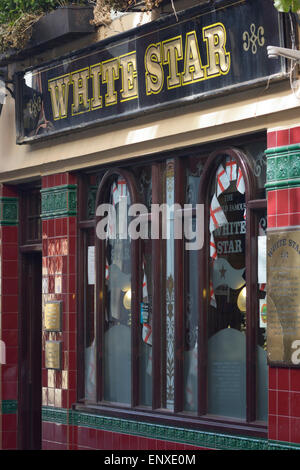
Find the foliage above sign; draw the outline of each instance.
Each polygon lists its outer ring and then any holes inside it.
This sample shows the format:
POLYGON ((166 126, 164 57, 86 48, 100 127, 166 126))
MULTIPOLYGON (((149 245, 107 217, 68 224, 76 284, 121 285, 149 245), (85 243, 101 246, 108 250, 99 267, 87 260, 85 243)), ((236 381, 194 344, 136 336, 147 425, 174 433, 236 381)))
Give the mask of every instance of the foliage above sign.
POLYGON ((297 12, 300 8, 300 0, 274 0, 274 4, 278 11, 283 12, 290 12, 288 11, 297 12))
POLYGON ((18 143, 29 142, 40 138, 97 124, 136 116, 142 113, 193 102, 213 94, 231 92, 238 86, 249 86, 272 77, 281 77, 284 70, 282 61, 269 61, 265 50, 268 44, 280 46, 282 32, 278 14, 271 0, 265 0, 262 7, 260 0, 243 1, 221 0, 213 8, 207 4, 179 13, 177 23, 174 15, 163 18, 77 52, 50 63, 36 67, 18 75, 17 114, 18 143))

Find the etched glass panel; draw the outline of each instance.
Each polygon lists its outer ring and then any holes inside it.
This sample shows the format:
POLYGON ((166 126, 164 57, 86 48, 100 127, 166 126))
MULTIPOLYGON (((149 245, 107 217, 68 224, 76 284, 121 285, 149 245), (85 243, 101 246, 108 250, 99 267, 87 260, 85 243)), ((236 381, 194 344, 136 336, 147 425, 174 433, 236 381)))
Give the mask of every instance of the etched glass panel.
POLYGON ((131 242, 125 233, 127 213, 130 202, 130 197, 126 181, 119 177, 113 183, 111 187, 111 197, 110 201, 115 210, 114 215, 108 217, 108 222, 106 248, 106 257, 105 280, 107 293, 106 314, 104 325, 104 399, 111 402, 130 404, 131 400, 131 242))
POLYGON ((210 288, 208 317, 207 321, 209 338, 208 345, 208 412, 217 415, 245 419, 246 409, 246 393, 245 389, 246 379, 246 300, 245 245, 246 221, 245 185, 242 173, 235 160, 230 155, 224 155, 217 169, 211 192, 209 228, 210 236, 210 288))

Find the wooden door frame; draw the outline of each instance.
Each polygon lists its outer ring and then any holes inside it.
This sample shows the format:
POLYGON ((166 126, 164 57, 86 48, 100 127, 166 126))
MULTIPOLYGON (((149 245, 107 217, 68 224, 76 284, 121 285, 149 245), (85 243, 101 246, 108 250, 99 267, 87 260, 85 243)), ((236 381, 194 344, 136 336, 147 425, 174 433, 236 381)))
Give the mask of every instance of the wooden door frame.
MULTIPOLYGON (((17 439, 18 445, 18 449, 33 450, 29 448, 31 444, 29 436, 30 424, 26 411, 28 395, 30 392, 28 389, 28 377, 24 367, 26 367, 27 351, 29 340, 29 325, 25 314, 27 307, 27 301, 26 297, 23 293, 26 286, 26 281, 24 278, 24 269, 31 263, 33 258, 40 254, 40 268, 41 266, 40 275, 42 278, 42 252, 41 247, 35 246, 30 250, 20 247, 19 260, 19 299, 18 328, 18 340, 19 348, 18 352, 19 356, 18 361, 18 434, 17 439)), ((41 319, 40 336, 42 341, 42 317, 41 319)), ((41 447, 41 428, 40 431, 40 442, 39 447, 41 447)), ((41 383, 41 396, 42 394, 42 381, 41 383)), ((40 423, 41 421, 41 414, 40 416, 40 423)))

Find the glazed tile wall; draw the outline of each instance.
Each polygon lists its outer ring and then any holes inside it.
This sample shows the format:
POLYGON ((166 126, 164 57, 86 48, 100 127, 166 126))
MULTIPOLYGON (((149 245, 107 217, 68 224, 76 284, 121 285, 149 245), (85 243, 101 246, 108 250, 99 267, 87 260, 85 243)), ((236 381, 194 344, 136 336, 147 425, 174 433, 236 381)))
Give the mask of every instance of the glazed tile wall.
POLYGON ((0 186, 1 211, 0 222, 0 274, 1 278, 0 291, 0 339, 5 343, 6 359, 6 363, 0 366, 0 449, 16 449, 17 443, 17 419, 16 408, 18 388, 18 275, 18 241, 17 210, 18 212, 17 194, 12 188, 5 186, 0 186))
MULTIPOLYGON (((268 431, 269 439, 294 443, 300 443, 300 369, 294 369, 271 367, 269 369, 269 416, 268 431)), ((295 186, 287 185, 279 189, 269 190, 267 195, 268 205, 268 228, 292 227, 300 225, 300 188, 297 183, 295 186)), ((277 130, 268 133, 268 148, 274 148, 275 154, 278 147, 300 144, 300 126, 290 129, 277 130)))
MULTIPOLYGON (((43 331, 43 342, 42 401, 43 406, 69 409, 76 400, 76 372, 77 368, 76 359, 76 257, 77 231, 77 221, 76 216, 67 217, 48 218, 42 221, 42 294, 44 311, 45 302, 56 300, 62 301, 62 332, 49 332, 43 331), (48 340, 62 341, 62 370, 45 369, 45 343, 48 340)), ((42 185, 43 189, 76 184, 76 180, 72 175, 66 174, 52 175, 43 178, 42 185)), ((48 446, 43 426, 43 448, 48 446)), ((67 442, 71 440, 66 426, 67 442)), ((55 433, 53 444, 58 438, 55 433)), ((65 443, 62 439, 61 446, 65 443)))

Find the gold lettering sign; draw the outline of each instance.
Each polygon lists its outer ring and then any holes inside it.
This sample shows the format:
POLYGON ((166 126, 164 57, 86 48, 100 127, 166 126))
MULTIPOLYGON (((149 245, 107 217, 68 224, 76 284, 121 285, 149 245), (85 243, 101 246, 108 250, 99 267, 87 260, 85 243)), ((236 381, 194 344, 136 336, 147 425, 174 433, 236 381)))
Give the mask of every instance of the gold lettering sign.
POLYGON ((61 369, 61 342, 59 341, 46 341, 45 344, 45 368, 48 369, 61 369))
POLYGON ((267 330, 267 345, 268 359, 269 363, 280 364, 292 366, 300 365, 300 351, 299 347, 300 343, 300 231, 275 231, 268 234, 267 241, 267 318, 268 325, 267 330))
POLYGON ((143 54, 145 69, 137 71, 137 50, 132 51, 69 73, 58 77, 51 78, 48 82, 48 90, 51 99, 53 120, 55 121, 68 118, 68 101, 72 100, 71 110, 72 116, 114 106, 126 101, 139 99, 138 79, 145 79, 146 85, 146 95, 159 94, 165 89, 169 90, 193 84, 197 82, 228 74, 231 67, 231 55, 227 48, 227 36, 225 27, 221 22, 202 27, 202 34, 193 30, 148 46, 143 54), (203 58, 200 53, 199 42, 204 42, 203 58), (73 96, 69 89, 73 88, 73 96))
POLYGON ((48 302, 45 304, 44 315, 44 327, 46 331, 61 331, 62 329, 61 324, 62 302, 60 301, 51 301, 53 302, 48 302))

